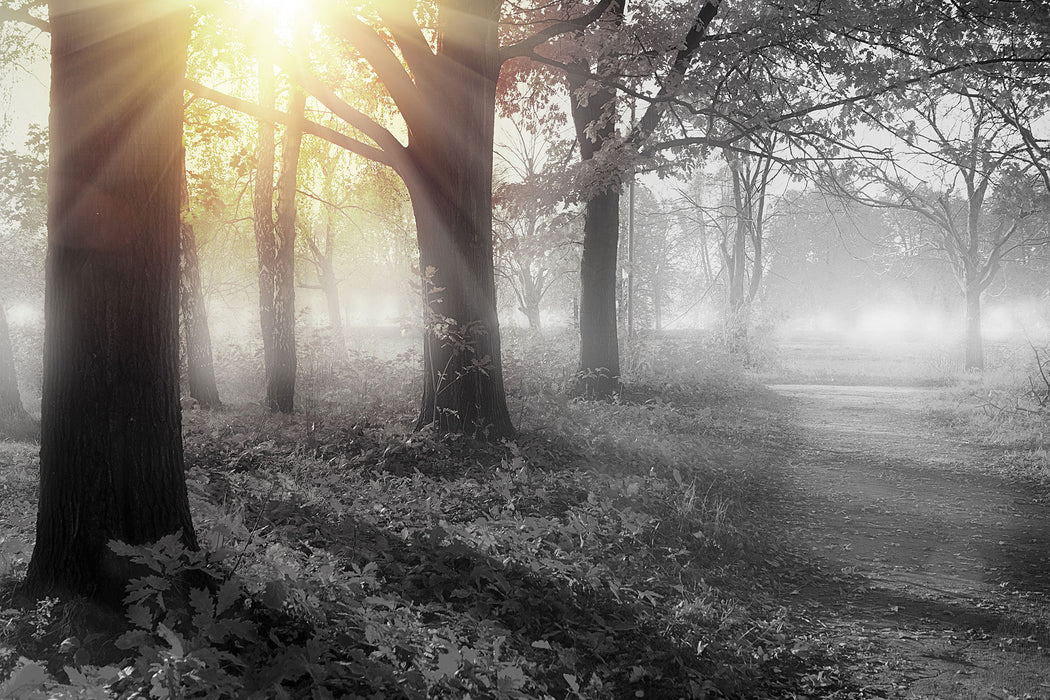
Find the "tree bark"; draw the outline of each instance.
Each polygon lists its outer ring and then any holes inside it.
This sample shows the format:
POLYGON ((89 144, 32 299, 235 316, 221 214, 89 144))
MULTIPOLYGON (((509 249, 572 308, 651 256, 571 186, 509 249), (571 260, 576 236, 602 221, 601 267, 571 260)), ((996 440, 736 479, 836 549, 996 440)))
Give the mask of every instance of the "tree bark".
MULTIPOLYGON (((253 199, 253 224, 257 255, 260 320, 266 386, 269 404, 269 389, 275 365, 274 334, 275 323, 274 316, 276 246, 274 220, 275 130, 274 124, 260 119, 257 132, 255 184, 253 199)), ((276 89, 272 62, 261 56, 258 61, 259 83, 259 103, 265 109, 274 109, 276 89)))
MULTIPOLYGON (((608 398, 620 390, 620 365, 618 348, 616 299, 617 291, 617 258, 619 238, 619 212, 621 184, 618 178, 602 187, 586 201, 581 269, 580 320, 581 356, 573 394, 589 398, 608 398)), ((582 158, 585 162, 593 159, 604 144, 611 142, 615 136, 615 121, 609 116, 615 113, 615 91, 600 88, 583 103, 578 94, 584 83, 570 76, 569 82, 571 110, 582 158), (594 137, 588 136, 593 128, 594 137)))
POLYGON ((966 311, 965 365, 966 370, 982 371, 984 367, 984 359, 981 324, 981 290, 979 284, 969 283, 965 289, 966 311))
POLYGON ((541 310, 542 292, 542 280, 535 280, 530 269, 524 267, 519 277, 521 285, 521 301, 520 310, 527 318, 530 329, 538 331, 542 328, 541 310))
POLYGON ((193 226, 183 219, 180 227, 181 247, 180 297, 187 366, 187 376, 190 396, 203 408, 212 409, 222 407, 217 386, 207 312, 202 286, 198 253, 193 226))
POLYGON ((177 532, 187 546, 197 547, 184 481, 178 377, 178 284, 183 90, 190 21, 189 11, 173 11, 166 0, 122 0, 86 6, 78 0, 51 0, 52 55, 48 240, 40 486, 37 538, 25 585, 31 595, 73 592, 119 605, 130 571, 106 546, 113 539, 140 545, 177 532))
POLYGON ((332 337, 332 349, 335 360, 339 363, 345 363, 347 359, 347 350, 346 337, 343 326, 342 312, 338 284, 332 259, 328 257, 320 262, 319 276, 321 289, 325 297, 327 310, 332 337))
POLYGON ((500 66, 497 36, 499 1, 439 3, 437 53, 430 67, 435 73, 416 77, 426 114, 406 115, 410 136, 408 154, 413 166, 405 176, 416 220, 425 298, 424 383, 418 427, 433 426, 442 432, 461 432, 495 441, 514 434, 504 391, 493 257, 492 210, 491 206, 495 92, 500 66))
POLYGON ((180 292, 183 332, 187 364, 187 376, 190 396, 203 408, 212 409, 221 407, 216 380, 207 312, 201 280, 199 259, 194 230, 188 219, 188 185, 183 167, 181 202, 180 247, 180 292))
POLYGON ((14 355, 6 313, 2 301, 0 301, 0 434, 9 434, 13 437, 21 435, 23 426, 30 422, 30 418, 23 405, 18 387, 14 355))
POLYGON ((274 284, 273 310, 274 314, 273 363, 268 375, 267 401, 271 410, 287 413, 293 412, 297 364, 295 336, 295 314, 294 257, 296 230, 296 193, 302 135, 302 122, 305 106, 305 94, 294 87, 288 113, 291 118, 284 134, 281 155, 281 169, 277 187, 277 200, 275 229, 274 284))
MULTIPOLYGON (((345 363, 347 359, 347 347, 338 280, 335 271, 335 232, 333 207, 326 205, 324 217, 324 238, 323 249, 319 248, 311 237, 307 239, 313 251, 316 262, 320 286, 325 297, 332 337, 334 359, 339 363, 345 363)), ((332 185, 333 171, 327 171, 324 185, 325 200, 332 201, 333 197, 332 185)))

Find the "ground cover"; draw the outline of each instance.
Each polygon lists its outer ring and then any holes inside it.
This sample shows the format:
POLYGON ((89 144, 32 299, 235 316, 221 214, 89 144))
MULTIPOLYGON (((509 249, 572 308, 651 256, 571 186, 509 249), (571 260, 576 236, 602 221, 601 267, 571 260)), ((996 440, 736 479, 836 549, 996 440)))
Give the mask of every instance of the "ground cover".
MULTIPOLYGON (((122 551, 149 571, 129 588, 129 613, 117 616, 76 601, 20 602, 14 588, 31 550, 36 474, 35 447, 25 442, 0 445, 0 574, 0 676, 10 697, 420 697, 536 698, 1045 697, 1048 645, 1045 493, 1017 473, 995 468, 1013 454, 970 430, 981 423, 980 381, 962 376, 949 388, 850 385, 882 371, 843 360, 835 383, 763 387, 704 339, 686 335, 636 341, 624 350, 631 381, 618 402, 596 403, 565 399, 573 351, 563 338, 510 338, 506 373, 520 435, 498 445, 413 432, 415 356, 396 335, 359 343, 347 368, 310 356, 302 366, 303 411, 283 419, 245 402, 213 413, 190 409, 184 415, 189 486, 203 553, 184 552, 173 542, 122 551)), ((783 368, 794 362, 790 351, 779 356, 783 368)))
MULTIPOLYGON (((677 339, 633 352, 635 379, 619 402, 592 403, 564 399, 568 351, 536 341, 508 352, 508 381, 522 429, 515 441, 494 445, 409 431, 414 397, 412 353, 388 361, 361 354, 348 369, 307 362, 303 412, 285 419, 244 404, 213 413, 189 410, 184 417, 189 487, 204 552, 184 552, 171 540, 150 548, 120 548, 150 572, 129 587, 127 616, 107 617, 82 603, 47 600, 21 608, 13 589, 30 551, 32 529, 24 516, 5 518, 3 619, 0 629, 6 692, 13 697, 735 697, 848 696, 860 692, 837 672, 843 647, 820 637, 784 603, 793 563, 779 533, 762 513, 781 480, 776 467, 785 452, 775 398, 701 341, 677 339), (177 586, 186 571, 198 572, 198 587, 177 586)), ((31 444, 4 446, 4 514, 33 512, 36 467, 31 444)))

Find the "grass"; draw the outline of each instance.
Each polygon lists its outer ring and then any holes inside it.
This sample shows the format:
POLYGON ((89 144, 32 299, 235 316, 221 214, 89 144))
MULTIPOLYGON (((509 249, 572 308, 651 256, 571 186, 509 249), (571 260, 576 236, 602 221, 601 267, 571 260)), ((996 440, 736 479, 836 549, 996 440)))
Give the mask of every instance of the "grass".
MULTIPOLYGON (((419 357, 396 336, 378 340, 395 354, 382 360, 358 342, 349 367, 335 366, 310 347, 302 363, 301 412, 282 418, 249 403, 215 412, 188 411, 184 417, 188 487, 203 552, 184 552, 174 540, 120 552, 157 572, 129 585, 127 616, 116 621, 82 601, 45 601, 19 608, 12 594, 29 558, 37 471, 33 445, 7 443, 0 447, 2 544, 0 602, 0 695, 15 697, 260 697, 488 698, 851 697, 857 693, 837 671, 845 649, 783 603, 786 591, 804 575, 775 527, 785 437, 775 398, 702 338, 639 339, 625 350, 628 389, 618 402, 598 403, 565 400, 575 349, 563 335, 510 335, 507 341, 506 381, 520 430, 517 440, 497 445, 412 431, 419 357), (194 570, 211 584, 186 591, 172 584, 194 570)), ((247 377, 255 365, 249 348, 224 355, 241 359, 228 376, 247 377)))

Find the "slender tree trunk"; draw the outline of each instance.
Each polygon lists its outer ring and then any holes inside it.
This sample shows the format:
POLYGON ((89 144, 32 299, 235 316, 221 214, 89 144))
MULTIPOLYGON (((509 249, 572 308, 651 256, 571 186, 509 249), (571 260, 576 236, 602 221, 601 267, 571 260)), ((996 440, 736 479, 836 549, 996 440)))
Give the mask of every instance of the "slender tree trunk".
POLYGON ((520 277, 522 288, 522 303, 520 310, 528 320, 530 329, 539 331, 542 327, 541 314, 540 312, 541 294, 540 285, 532 275, 531 270, 524 268, 520 277))
POLYGON ((23 433, 22 427, 29 422, 30 418, 23 405, 18 387, 14 354, 4 304, 0 300, 0 434, 9 433, 13 435, 23 433))
POLYGON ((182 183, 180 241, 180 294, 183 330, 187 364, 187 371, 190 396, 202 407, 208 409, 221 407, 216 381, 207 312, 202 286, 198 253, 193 225, 188 222, 188 189, 184 168, 182 183))
POLYGON ((305 93, 294 88, 288 113, 293 117, 285 131, 282 147, 281 170, 278 183, 275 234, 273 365, 268 377, 267 400, 271 410, 289 413, 293 412, 297 363, 295 337, 295 314, 294 255, 296 231, 296 205, 295 201, 302 132, 300 124, 305 110, 305 93))
POLYGON ((338 284, 331 258, 325 258, 321 263, 319 274, 321 288, 325 298, 330 327, 332 333, 333 353, 337 362, 345 362, 347 358, 347 352, 346 337, 344 332, 338 284))
MULTIPOLYGON (((260 320, 265 376, 268 397, 275 363, 274 334, 275 323, 274 316, 276 248, 273 207, 275 164, 275 129, 272 123, 259 120, 257 134, 255 184, 253 200, 253 224, 257 255, 260 320)), ((262 107, 272 109, 276 99, 275 95, 276 89, 272 62, 261 56, 258 61, 259 83, 259 102, 262 107)))
MULTIPOLYGON (((310 242, 317 261, 319 283, 325 297, 332 337, 334 356, 339 364, 347 361, 347 347, 339 291, 338 279, 335 273, 335 237, 334 216, 332 207, 326 206, 324 219, 325 233, 323 249, 310 242)), ((330 172, 325 180, 324 191, 326 199, 332 201, 332 177, 330 172)))
POLYGON ((190 26, 189 11, 173 11, 167 0, 122 0, 98 4, 69 0, 50 1, 52 54, 48 245, 40 486, 37 538, 25 585, 30 594, 77 593, 119 604, 131 571, 106 547, 111 539, 143 544, 179 532, 185 545, 196 547, 183 473, 178 376, 178 287, 183 81, 190 26))
POLYGON ((193 226, 184 220, 180 226, 181 240, 181 257, 180 294, 187 365, 187 375, 190 395, 202 408, 213 409, 221 406, 215 375, 213 355, 206 306, 202 287, 198 254, 193 226))
POLYGON ((978 284, 969 283, 965 291, 966 309, 965 365, 966 370, 984 370, 984 357, 981 324, 981 290, 978 284))
POLYGON ((497 37, 499 2, 482 2, 453 7, 439 6, 437 52, 434 68, 442 73, 417 82, 428 110, 410 124, 409 154, 414 168, 405 175, 414 210, 425 294, 424 387, 418 427, 434 425, 440 432, 462 432, 495 441, 513 435, 503 381, 493 257, 492 211, 491 206, 495 90, 500 66, 497 37))

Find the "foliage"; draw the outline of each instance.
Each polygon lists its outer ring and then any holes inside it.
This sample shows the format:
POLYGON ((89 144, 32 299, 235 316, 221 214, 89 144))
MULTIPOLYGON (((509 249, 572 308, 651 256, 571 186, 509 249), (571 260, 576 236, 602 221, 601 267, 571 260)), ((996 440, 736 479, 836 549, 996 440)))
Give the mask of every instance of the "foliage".
POLYGON ((102 640, 69 600, 45 608, 8 606, 0 646, 8 648, 6 697, 479 697, 506 698, 573 697, 780 697, 844 687, 833 671, 834 653, 775 599, 792 564, 766 524, 753 514, 777 481, 766 467, 776 430, 763 393, 728 362, 698 360, 711 349, 688 337, 650 340, 644 352, 653 361, 632 363, 627 392, 613 404, 570 401, 541 388, 572 356, 555 338, 544 355, 530 333, 507 366, 523 373, 512 401, 525 409, 519 440, 492 446, 461 437, 409 432, 409 417, 382 403, 355 419, 336 410, 367 410, 373 393, 406 373, 400 362, 374 363, 361 376, 331 375, 332 382, 361 384, 345 393, 334 391, 320 412, 281 418, 261 410, 186 414, 185 435, 190 497, 203 551, 187 552, 173 536, 146 547, 111 546, 138 571, 128 588, 126 620, 102 640), (744 440, 756 447, 747 456, 738 450, 744 440))

